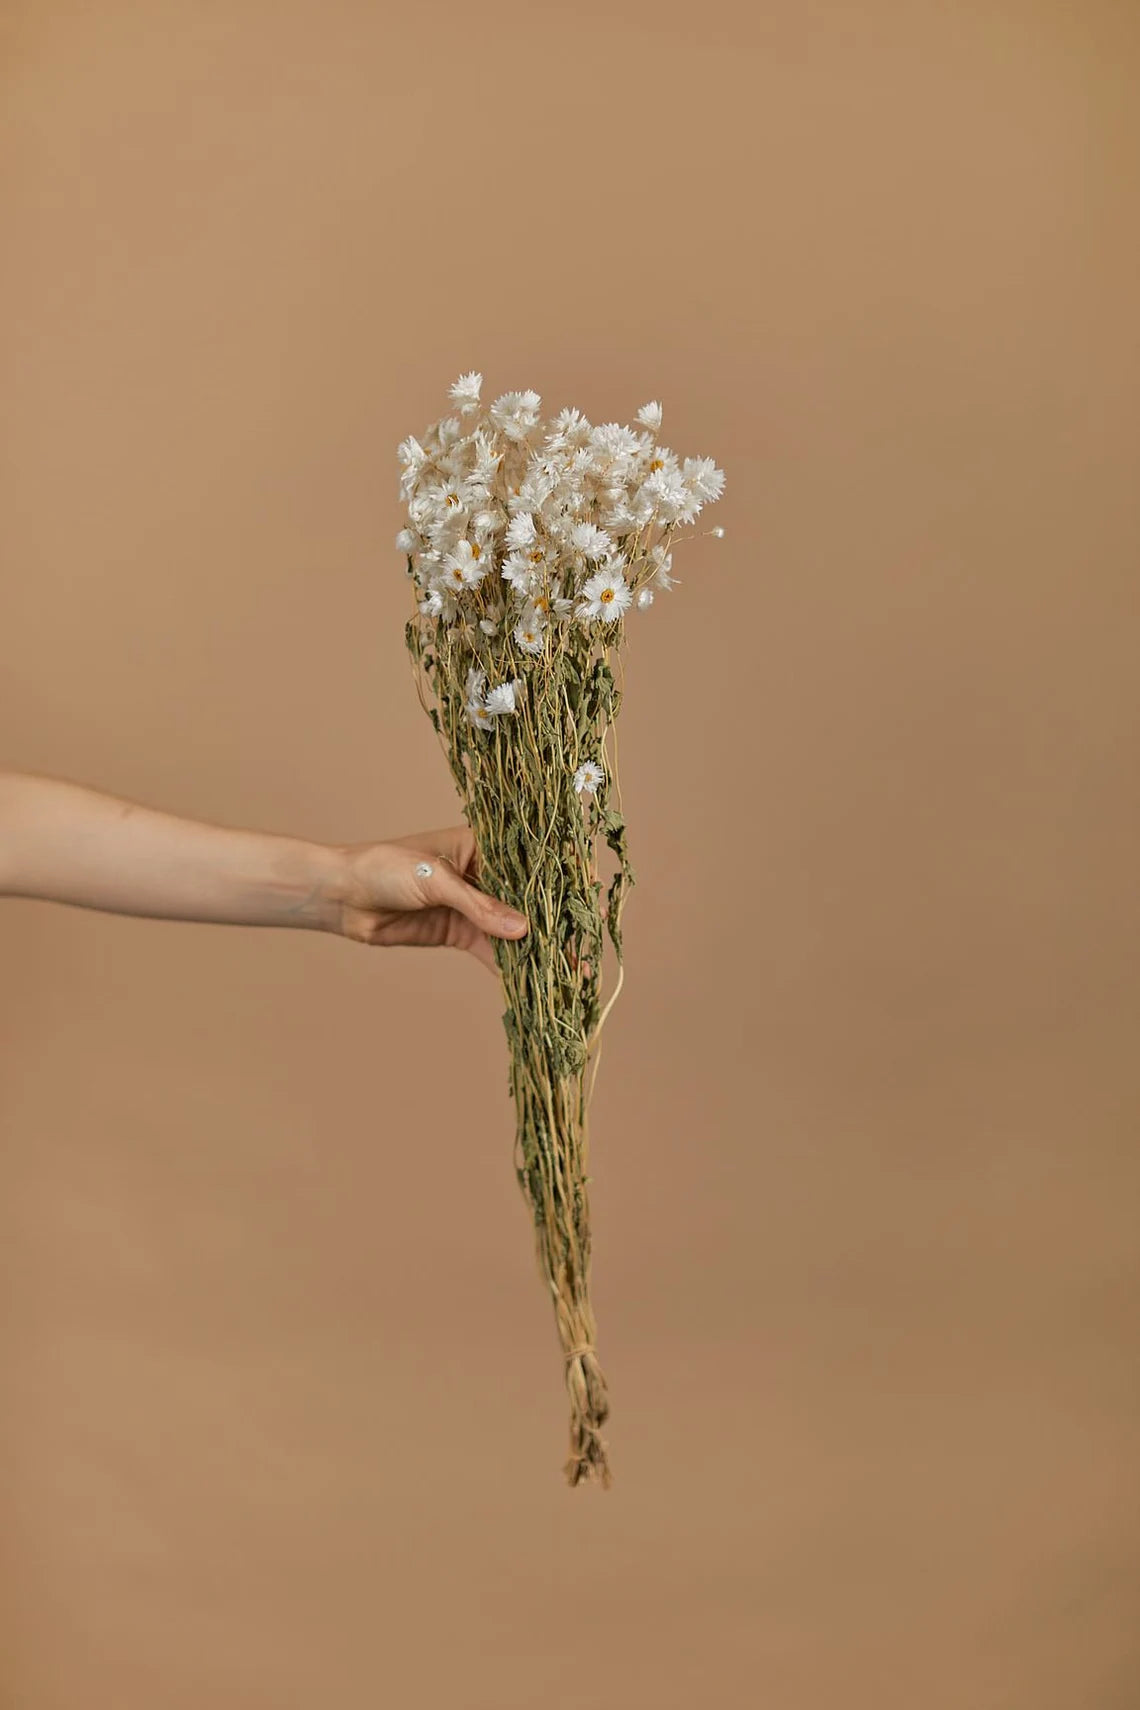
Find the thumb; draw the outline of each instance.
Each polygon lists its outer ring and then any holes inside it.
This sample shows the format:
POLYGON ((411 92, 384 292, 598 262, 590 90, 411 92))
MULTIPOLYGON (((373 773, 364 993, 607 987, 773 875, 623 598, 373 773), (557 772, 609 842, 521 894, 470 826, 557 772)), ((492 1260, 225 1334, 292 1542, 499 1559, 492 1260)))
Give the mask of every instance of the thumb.
POLYGON ((482 891, 462 877, 450 864, 436 856, 430 859, 435 872, 419 881, 427 901, 450 907, 467 918, 481 930, 492 936, 511 938, 521 937, 528 929, 528 922, 524 915, 482 891))

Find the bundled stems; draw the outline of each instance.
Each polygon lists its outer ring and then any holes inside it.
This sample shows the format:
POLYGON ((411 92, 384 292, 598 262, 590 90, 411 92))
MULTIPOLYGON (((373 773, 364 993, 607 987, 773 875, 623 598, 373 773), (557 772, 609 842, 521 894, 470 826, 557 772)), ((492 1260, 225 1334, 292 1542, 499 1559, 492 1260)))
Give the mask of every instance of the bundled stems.
POLYGON ((556 657, 528 661, 516 718, 477 730, 465 714, 468 671, 482 667, 477 631, 437 633, 432 647, 414 620, 407 627, 408 646, 419 667, 421 699, 441 737, 476 844, 479 880, 486 891, 527 914, 531 929, 521 941, 494 940, 506 1005, 503 1021, 510 1048, 510 1090, 516 1113, 515 1171, 533 1218, 539 1267, 551 1293, 565 1360, 570 1406, 570 1455, 564 1469, 570 1485, 594 1478, 607 1488, 611 1477, 601 1428, 609 1412, 607 1387, 595 1344, 596 1328, 589 1292, 590 1244, 587 1075, 612 998, 603 1011, 600 998, 604 937, 607 933, 622 965, 621 912, 634 876, 627 854, 623 816, 608 806, 609 777, 590 796, 574 789, 574 775, 583 758, 597 759, 621 700, 604 646, 584 627, 568 627, 559 638, 556 657), (599 835, 618 859, 607 888, 597 867, 599 835))

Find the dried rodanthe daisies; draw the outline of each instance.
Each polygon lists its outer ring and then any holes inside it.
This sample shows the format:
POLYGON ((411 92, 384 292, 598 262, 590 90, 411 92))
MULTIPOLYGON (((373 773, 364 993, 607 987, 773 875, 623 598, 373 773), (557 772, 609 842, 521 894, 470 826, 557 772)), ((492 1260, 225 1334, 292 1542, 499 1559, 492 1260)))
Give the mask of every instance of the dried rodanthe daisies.
POLYGON ((502 981, 516 1131, 514 1166, 533 1219, 539 1267, 552 1295, 571 1404, 571 1445, 565 1472, 570 1483, 612 1479, 601 1427, 610 1412, 589 1291, 588 1113, 603 1026, 625 976, 621 921, 633 874, 609 740, 623 694, 614 675, 629 618, 652 607, 656 591, 672 589, 674 535, 724 492, 725 474, 708 458, 679 458, 660 442, 661 404, 643 404, 633 425, 593 424, 569 406, 544 424, 535 391, 506 392, 484 406, 481 373, 469 372, 450 386, 451 412, 398 447, 407 522, 395 539, 406 560, 416 606, 406 631, 421 701, 439 734, 475 840, 481 888, 528 915, 531 930, 521 940, 493 940, 502 981), (613 946, 617 977, 603 1002, 603 950, 606 937, 613 946))

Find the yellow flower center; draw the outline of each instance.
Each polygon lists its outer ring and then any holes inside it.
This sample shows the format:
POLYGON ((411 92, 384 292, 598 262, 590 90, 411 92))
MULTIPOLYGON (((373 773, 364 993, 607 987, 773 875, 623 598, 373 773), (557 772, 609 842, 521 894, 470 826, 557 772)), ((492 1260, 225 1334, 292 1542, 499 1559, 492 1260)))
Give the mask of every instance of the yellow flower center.
POLYGON ((612 588, 604 588, 601 592, 599 597, 602 603, 611 603, 615 597, 615 590, 612 588))
POLYGON ((473 543, 471 549, 473 558, 477 559, 481 557, 481 546, 477 543, 473 543))
POLYGON ((649 464, 650 472, 658 470, 664 467, 663 460, 656 458, 649 464))

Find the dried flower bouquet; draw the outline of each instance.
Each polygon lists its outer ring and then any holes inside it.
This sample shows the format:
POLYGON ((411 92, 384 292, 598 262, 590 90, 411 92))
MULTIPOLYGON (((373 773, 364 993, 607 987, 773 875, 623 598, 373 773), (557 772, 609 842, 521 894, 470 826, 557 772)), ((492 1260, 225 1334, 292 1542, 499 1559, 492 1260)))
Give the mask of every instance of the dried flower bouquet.
POLYGON ((510 1088, 516 1111, 515 1172, 533 1217, 539 1266, 552 1294, 572 1408, 568 1483, 611 1478, 601 1427, 610 1412, 589 1292, 588 1113, 601 1030, 624 978, 621 915, 633 879, 614 765, 606 743, 622 699, 611 663, 622 646, 627 615, 650 607, 657 591, 671 588, 673 532, 722 495, 725 477, 709 458, 680 460, 658 441, 661 404, 644 404, 633 428, 613 423, 594 426, 574 407, 543 424, 536 392, 507 392, 483 407, 480 374, 471 371, 450 386, 453 412, 398 447, 407 524, 397 535, 416 601, 406 632, 422 704, 439 732, 475 841, 482 888, 528 915, 531 929, 523 939, 493 941, 507 1006, 503 1018, 510 1049, 510 1088), (605 1003, 602 996, 604 934, 614 946, 618 978, 605 1003), (614 857, 608 884, 599 868, 603 843, 614 857))

